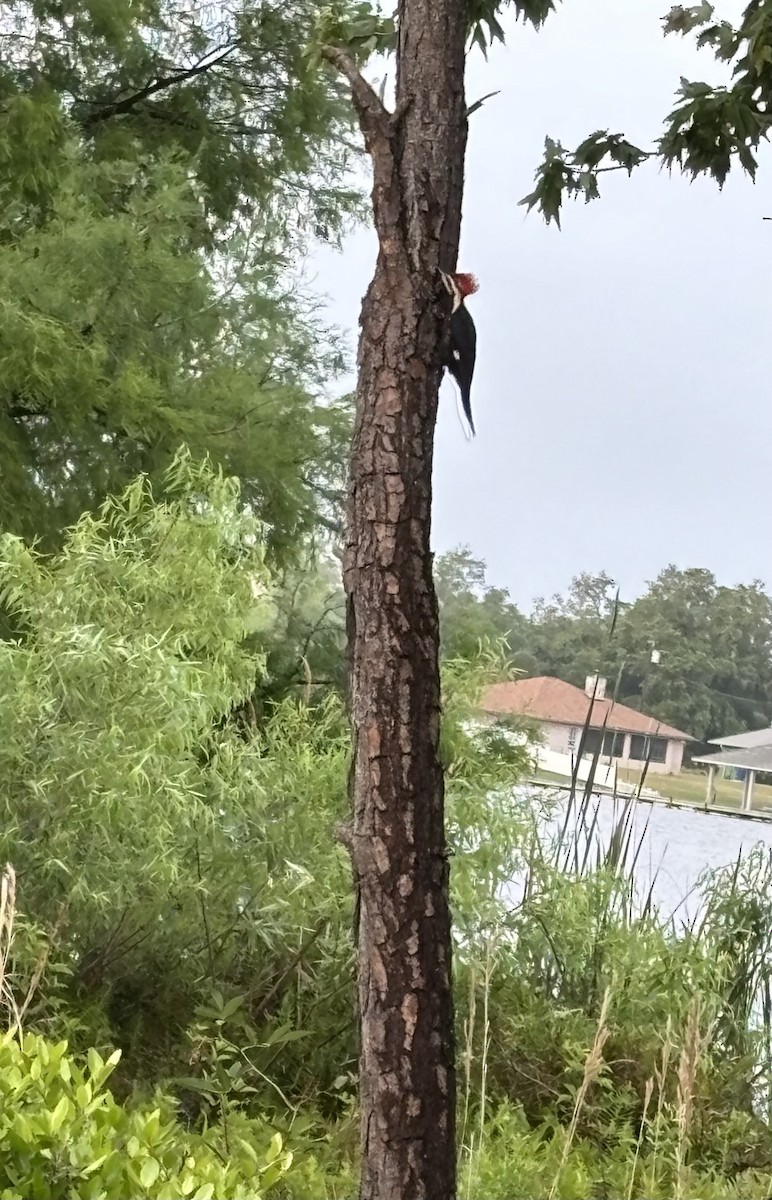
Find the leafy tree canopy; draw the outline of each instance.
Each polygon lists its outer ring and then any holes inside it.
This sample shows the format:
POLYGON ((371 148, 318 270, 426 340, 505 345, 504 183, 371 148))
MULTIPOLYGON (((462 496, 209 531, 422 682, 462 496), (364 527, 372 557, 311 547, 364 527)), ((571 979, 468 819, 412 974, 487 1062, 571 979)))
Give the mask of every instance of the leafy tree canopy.
MULTIPOLYGON (((286 244, 298 230, 324 237, 337 230, 353 195, 343 184, 350 159, 348 107, 340 83, 331 75, 310 70, 303 50, 320 9, 312 0, 253 5, 237 0, 211 8, 159 0, 91 0, 87 3, 15 0, 4 6, 4 54, 0 82, 4 109, 13 98, 56 101, 96 160, 141 161, 171 152, 179 154, 198 183, 200 199, 211 221, 207 230, 200 224, 197 232, 204 245, 232 230, 232 223, 256 218, 263 228, 278 219, 286 244)), ((32 193, 45 191, 41 180, 33 176, 27 181, 32 193)), ((32 160, 40 148, 20 146, 18 152, 32 160)))
POLYGON ((447 659, 474 659, 479 652, 481 642, 503 643, 509 655, 522 645, 526 620, 510 599, 507 590, 488 586, 485 579, 485 563, 473 557, 469 547, 461 547, 438 557, 435 564, 435 582, 440 610, 441 631, 443 656, 447 659))
POLYGON ((760 581, 734 587, 719 586, 711 572, 703 569, 680 570, 672 565, 667 567, 620 619, 618 659, 624 691, 640 696, 640 706, 698 737, 707 738, 768 724, 772 715, 772 601, 760 581), (651 649, 660 651, 659 663, 651 665, 651 649))
POLYGON ((287 553, 318 520, 334 522, 348 422, 348 406, 327 404, 323 396, 342 364, 341 350, 290 271, 311 235, 334 237, 355 204, 355 194, 342 185, 353 151, 348 142, 349 117, 336 80, 304 67, 303 49, 316 9, 302 2, 258 10, 234 4, 217 12, 164 4, 10 5, 4 13, 6 52, 0 73, 0 284, 3 336, 0 346, 0 525, 56 546, 62 529, 142 470, 159 479, 182 441, 198 456, 206 453, 244 481, 244 495, 264 522, 270 551, 287 553))
POLYGON ((548 223, 554 221, 559 227, 562 207, 566 197, 592 200, 600 196, 600 176, 609 171, 625 170, 628 174, 650 159, 670 169, 676 167, 692 179, 706 173, 722 186, 734 165, 755 179, 760 145, 768 139, 770 128, 769 102, 772 97, 772 5, 766 0, 750 0, 737 24, 716 17, 714 4, 704 0, 700 4, 673 7, 662 22, 665 35, 695 35, 698 46, 711 48, 718 62, 731 66, 731 80, 727 85, 681 79, 675 106, 665 120, 662 135, 649 147, 636 147, 622 135, 605 129, 593 132, 571 152, 550 136, 545 141, 545 156, 536 173, 534 190, 520 202, 529 210, 536 208, 548 223))

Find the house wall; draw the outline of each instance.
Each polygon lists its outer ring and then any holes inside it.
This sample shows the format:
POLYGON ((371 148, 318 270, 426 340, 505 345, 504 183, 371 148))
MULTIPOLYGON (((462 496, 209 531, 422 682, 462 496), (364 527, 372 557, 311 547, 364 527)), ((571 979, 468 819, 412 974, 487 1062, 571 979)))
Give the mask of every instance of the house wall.
MULTIPOLYGON (((583 730, 579 727, 547 722, 543 722, 542 729, 545 744, 550 751, 566 755, 576 754, 583 730)), ((681 769, 685 742, 669 739, 665 763, 649 762, 648 773, 677 774, 681 769)), ((642 769, 644 765, 642 761, 630 759, 631 735, 625 734, 623 757, 611 761, 632 769, 642 769)), ((605 763, 609 760, 603 755, 601 762, 605 763)))
POLYGON ((685 742, 681 741, 671 740, 668 743, 667 761, 666 766, 669 774, 678 774, 681 770, 685 746, 685 742))
POLYGON ((545 743, 550 750, 563 754, 575 753, 578 744, 581 731, 574 729, 566 725, 545 722, 541 727, 545 743), (575 739, 572 746, 570 738, 572 731, 575 739))
MULTIPOLYGON (((542 747, 537 752, 537 766, 544 771, 569 777, 573 776, 582 783, 588 781, 592 768, 591 758, 585 757, 578 763, 573 758, 542 747)), ((596 765, 593 777, 595 785, 616 789, 618 796, 630 796, 638 793, 640 786, 634 775, 629 783, 618 777, 617 767, 604 760, 596 765)), ((643 798, 661 799, 662 795, 657 791, 658 783, 648 779, 640 791, 643 798)))
MULTIPOLYGON (((569 756, 576 754, 581 737, 582 727, 543 721, 541 725, 542 743, 548 750, 558 754, 569 756)), ((667 755, 664 763, 650 762, 648 768, 648 774, 676 774, 681 771, 685 745, 685 741, 668 739, 667 755)), ((622 757, 610 761, 631 769, 642 769, 644 764, 640 761, 630 759, 631 735, 625 734, 624 751, 622 757)), ((481 714, 479 719, 485 724, 494 724, 498 718, 497 714, 481 714)), ((602 765, 609 764, 609 759, 605 756, 600 759, 602 765)))

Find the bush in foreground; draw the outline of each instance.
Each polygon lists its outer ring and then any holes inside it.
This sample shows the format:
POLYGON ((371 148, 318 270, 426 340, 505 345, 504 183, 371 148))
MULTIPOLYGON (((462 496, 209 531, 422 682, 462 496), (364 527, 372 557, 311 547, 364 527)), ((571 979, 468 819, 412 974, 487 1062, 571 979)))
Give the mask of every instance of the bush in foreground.
POLYGON ((163 1106, 135 1107, 119 1105, 105 1085, 120 1056, 117 1051, 105 1062, 95 1050, 90 1051, 85 1069, 68 1055, 66 1041, 53 1044, 31 1033, 20 1037, 11 1031, 0 1038, 0 1197, 4 1200, 71 1200, 124 1200, 127 1196, 167 1200, 213 1200, 216 1196, 237 1200, 258 1200, 288 1169, 292 1156, 283 1149, 280 1135, 267 1130, 259 1150, 241 1137, 225 1156, 202 1136, 191 1134, 161 1110, 163 1106))

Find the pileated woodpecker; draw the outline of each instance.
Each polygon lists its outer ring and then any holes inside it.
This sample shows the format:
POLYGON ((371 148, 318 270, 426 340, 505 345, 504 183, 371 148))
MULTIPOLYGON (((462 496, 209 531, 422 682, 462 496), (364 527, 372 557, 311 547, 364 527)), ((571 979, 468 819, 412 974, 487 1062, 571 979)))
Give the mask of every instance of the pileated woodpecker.
POLYGON ((470 393, 476 358, 476 329, 472 318, 463 301, 478 291, 478 283, 475 275, 464 273, 448 274, 441 270, 443 283, 453 299, 450 327, 449 353, 444 364, 454 378, 460 390, 463 408, 473 436, 475 432, 471 409, 470 393))

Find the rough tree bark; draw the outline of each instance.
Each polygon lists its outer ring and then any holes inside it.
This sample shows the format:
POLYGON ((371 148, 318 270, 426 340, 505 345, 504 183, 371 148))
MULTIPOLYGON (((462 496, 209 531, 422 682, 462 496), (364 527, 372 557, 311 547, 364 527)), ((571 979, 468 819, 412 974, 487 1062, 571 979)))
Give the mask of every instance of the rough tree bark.
POLYGON ((390 115, 345 53, 328 47, 325 55, 347 77, 373 168, 373 212, 379 243, 377 266, 361 310, 356 422, 352 452, 344 578, 348 601, 352 738, 353 825, 347 837, 358 888, 358 991, 360 1022, 360 1088, 363 1155, 360 1200, 455 1200, 455 1057, 451 984, 451 940, 443 781, 439 750, 440 697, 438 616, 430 551, 431 477, 442 346, 447 333, 449 306, 437 269, 455 270, 459 241, 467 119, 464 92, 466 26, 463 0, 403 0, 399 3, 396 108, 390 115))

